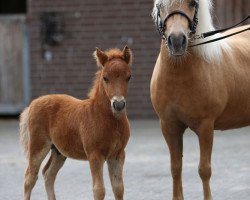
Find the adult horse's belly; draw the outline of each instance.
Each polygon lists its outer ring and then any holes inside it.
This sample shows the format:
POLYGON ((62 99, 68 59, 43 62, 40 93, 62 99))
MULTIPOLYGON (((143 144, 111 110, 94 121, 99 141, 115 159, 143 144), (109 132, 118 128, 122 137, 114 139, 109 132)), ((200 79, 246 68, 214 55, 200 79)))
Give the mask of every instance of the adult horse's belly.
POLYGON ((215 129, 218 130, 224 130, 240 128, 247 126, 249 126, 250 124, 250 118, 246 119, 232 118, 230 118, 230 119, 226 121, 222 119, 219 120, 215 122, 215 129))
MULTIPOLYGON (((244 108, 244 105, 243 108, 235 109, 226 109, 215 121, 215 129, 220 130, 224 130, 236 128, 239 128, 250 125, 250 109, 244 108)), ((239 102, 239 106, 241 105, 239 102)))

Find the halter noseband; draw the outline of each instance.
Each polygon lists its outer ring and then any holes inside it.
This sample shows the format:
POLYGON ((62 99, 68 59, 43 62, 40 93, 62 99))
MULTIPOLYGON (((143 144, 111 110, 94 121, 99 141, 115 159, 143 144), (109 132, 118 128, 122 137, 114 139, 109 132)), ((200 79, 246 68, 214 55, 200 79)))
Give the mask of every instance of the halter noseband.
POLYGON ((157 28, 159 33, 165 41, 166 37, 165 33, 166 29, 166 25, 165 25, 167 20, 174 15, 178 14, 184 17, 188 20, 190 32, 191 36, 192 35, 196 33, 196 29, 198 22, 198 9, 199 5, 198 2, 195 6, 195 12, 193 20, 191 20, 189 16, 182 11, 180 10, 176 10, 168 14, 164 21, 161 20, 160 11, 161 6, 160 5, 156 5, 157 9, 157 28))

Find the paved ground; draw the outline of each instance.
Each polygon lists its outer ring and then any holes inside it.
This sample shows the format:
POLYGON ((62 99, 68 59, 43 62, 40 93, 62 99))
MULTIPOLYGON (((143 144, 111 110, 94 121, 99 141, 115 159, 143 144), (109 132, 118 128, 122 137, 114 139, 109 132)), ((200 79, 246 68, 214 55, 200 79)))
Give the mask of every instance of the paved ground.
MULTIPOLYGON (((171 179, 169 167, 169 157, 167 148, 160 131, 157 121, 131 121, 132 136, 126 150, 127 156, 125 167, 125 200, 156 200, 171 199, 171 179)), ((250 126, 248 128, 216 133, 215 138, 213 156, 213 166, 212 189, 214 200, 250 200, 250 126)), ((25 160, 22 154, 18 141, 18 122, 15 120, 1 121, 0 122, 0 200, 18 200, 22 199, 22 189, 23 177, 25 166, 25 160)), ((91 180, 88 163, 69 159, 59 173, 56 184, 57 200, 88 200, 92 199, 91 180)), ((189 131, 186 132, 184 142, 184 160, 183 181, 185 200, 203 200, 201 183, 197 172, 197 168, 199 156, 197 137, 189 131)), ((39 173, 39 178, 33 192, 32 200, 42 200, 46 199, 42 176, 39 173)), ((114 199, 111 190, 107 174, 107 168, 105 168, 106 195, 105 199, 110 200, 114 199)))

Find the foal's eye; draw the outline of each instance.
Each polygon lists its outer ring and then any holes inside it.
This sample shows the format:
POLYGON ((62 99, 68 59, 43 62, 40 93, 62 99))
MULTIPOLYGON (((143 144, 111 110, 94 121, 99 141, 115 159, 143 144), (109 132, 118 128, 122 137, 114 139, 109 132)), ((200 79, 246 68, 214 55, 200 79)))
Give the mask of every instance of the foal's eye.
POLYGON ((131 74, 127 79, 128 82, 131 78, 131 74))
POLYGON ((105 76, 104 75, 103 79, 106 83, 110 80, 105 76))
POLYGON ((194 7, 198 5, 197 4, 196 0, 192 0, 189 4, 190 7, 194 7))

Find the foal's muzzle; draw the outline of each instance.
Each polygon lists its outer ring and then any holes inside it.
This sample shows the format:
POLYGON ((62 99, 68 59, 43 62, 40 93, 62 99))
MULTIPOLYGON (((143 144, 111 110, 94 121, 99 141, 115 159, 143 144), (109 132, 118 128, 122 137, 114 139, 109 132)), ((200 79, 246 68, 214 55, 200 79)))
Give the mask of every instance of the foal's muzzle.
POLYGON ((117 113, 121 112, 125 109, 126 105, 126 102, 124 97, 122 96, 120 97, 114 96, 111 101, 111 104, 113 112, 117 113))
POLYGON ((171 54, 171 55, 176 56, 180 56, 184 55, 185 52, 187 48, 187 39, 186 35, 185 35, 182 33, 178 34, 170 34, 167 39, 167 45, 169 50, 171 54))
POLYGON ((125 107, 125 101, 121 100, 123 101, 119 101, 115 100, 113 103, 113 107, 116 111, 120 111, 124 109, 125 107))

